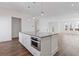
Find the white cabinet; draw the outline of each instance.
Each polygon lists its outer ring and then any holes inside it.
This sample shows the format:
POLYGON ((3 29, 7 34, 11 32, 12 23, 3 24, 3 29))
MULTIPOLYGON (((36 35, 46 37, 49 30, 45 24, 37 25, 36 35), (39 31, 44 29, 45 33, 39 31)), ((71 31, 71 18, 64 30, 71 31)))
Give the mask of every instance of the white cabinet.
POLYGON ((36 56, 40 56, 40 51, 39 51, 36 49, 32 47, 31 46, 29 50, 32 54, 32 55, 36 56))
POLYGON ((31 36, 23 33, 19 33, 19 40, 21 44, 33 54, 33 55, 38 56, 40 55, 40 52, 31 46, 31 36))
POLYGON ((50 41, 51 45, 51 55, 54 55, 58 50, 58 35, 53 35, 51 38, 51 43, 50 41))
POLYGON ((24 46, 27 47, 27 39, 25 34, 22 34, 22 41, 24 46))
POLYGON ((53 56, 58 50, 58 35, 52 35, 54 36, 50 36, 42 38, 41 39, 41 55, 46 56, 53 56))
POLYGON ((50 36, 48 37, 41 38, 41 55, 45 56, 49 56, 50 54, 50 41, 51 37, 50 36))
POLYGON ((39 51, 33 47, 31 45, 31 36, 23 33, 19 33, 19 40, 22 45, 27 49, 35 56, 41 56, 39 55, 43 56, 47 56, 54 55, 58 50, 57 51, 58 47, 58 40, 56 39, 58 39, 56 35, 52 36, 53 35, 49 36, 39 38, 41 39, 41 51, 39 51))
POLYGON ((31 45, 31 36, 29 35, 24 36, 26 37, 25 43, 26 42, 25 44, 24 44, 27 49, 30 49, 31 45))
POLYGON ((21 44, 23 44, 24 47, 28 49, 30 49, 31 43, 31 38, 30 40, 31 36, 29 35, 27 35, 23 33, 19 33, 19 40, 21 44))
POLYGON ((23 38, 21 33, 19 31, 19 41, 22 45, 23 43, 23 38))

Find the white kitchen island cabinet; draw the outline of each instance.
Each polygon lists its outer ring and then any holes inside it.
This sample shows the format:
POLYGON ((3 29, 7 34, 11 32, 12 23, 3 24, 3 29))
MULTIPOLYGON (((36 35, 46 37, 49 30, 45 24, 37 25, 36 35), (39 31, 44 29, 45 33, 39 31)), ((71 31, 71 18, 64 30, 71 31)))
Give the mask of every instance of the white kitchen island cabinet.
POLYGON ((19 33, 19 40, 20 42, 25 48, 30 49, 31 45, 31 41, 30 37, 32 36, 28 35, 27 35, 23 33, 19 33))
POLYGON ((25 33, 20 32, 19 35, 19 40, 22 45, 27 49, 28 49, 29 53, 30 51, 32 55, 37 56, 49 56, 53 55, 58 51, 56 49, 58 48, 57 41, 58 43, 57 38, 54 38, 57 36, 53 37, 55 36, 44 34, 46 35, 40 35, 39 37, 41 41, 40 42, 40 48, 41 50, 40 51, 34 48, 31 44, 31 37, 33 36, 25 33), (53 43, 53 41, 54 41, 54 42, 53 43))
POLYGON ((50 42, 51 37, 49 36, 47 37, 41 38, 41 55, 44 56, 50 56, 52 54, 50 53, 51 51, 50 47, 51 49, 51 43, 50 45, 51 41, 50 42))

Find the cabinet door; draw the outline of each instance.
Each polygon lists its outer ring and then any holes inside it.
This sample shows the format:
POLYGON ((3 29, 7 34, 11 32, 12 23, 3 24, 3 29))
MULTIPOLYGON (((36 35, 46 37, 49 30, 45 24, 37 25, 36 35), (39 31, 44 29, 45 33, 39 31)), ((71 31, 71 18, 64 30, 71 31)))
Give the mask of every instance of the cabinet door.
POLYGON ((45 56, 49 56, 50 54, 50 37, 44 37, 46 38, 41 38, 41 55, 45 56))
POLYGON ((22 34, 22 40, 24 47, 28 48, 27 47, 27 39, 26 34, 22 34))
POLYGON ((30 40, 31 36, 23 33, 19 33, 19 40, 20 42, 24 47, 28 49, 31 45, 31 38, 30 40))
POLYGON ((53 35, 51 38, 51 55, 53 55, 57 52, 58 48, 58 35, 53 35))
POLYGON ((24 44, 27 49, 30 49, 31 45, 31 36, 29 35, 25 35, 24 42, 25 40, 25 44, 24 44))
POLYGON ((19 33, 19 41, 22 45, 23 44, 23 40, 22 33, 19 33))
POLYGON ((33 47, 30 47, 29 51, 33 54, 32 55, 36 56, 40 56, 40 51, 39 51, 33 47))

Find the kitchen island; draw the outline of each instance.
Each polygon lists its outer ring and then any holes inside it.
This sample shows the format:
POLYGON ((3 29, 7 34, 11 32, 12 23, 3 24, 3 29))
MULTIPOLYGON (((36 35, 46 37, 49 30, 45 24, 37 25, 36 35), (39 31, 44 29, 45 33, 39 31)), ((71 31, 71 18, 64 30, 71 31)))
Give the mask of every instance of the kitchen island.
POLYGON ((20 32, 19 35, 19 40, 22 45, 27 49, 29 50, 27 51, 29 51, 33 54, 31 55, 38 56, 50 56, 55 54, 58 50, 58 38, 54 37, 58 35, 57 34, 45 33, 37 33, 37 35, 34 34, 34 32, 27 32, 29 33, 24 32, 20 32), (37 41, 34 41, 35 40, 37 41), (35 43, 34 44, 34 42, 35 42, 35 43))

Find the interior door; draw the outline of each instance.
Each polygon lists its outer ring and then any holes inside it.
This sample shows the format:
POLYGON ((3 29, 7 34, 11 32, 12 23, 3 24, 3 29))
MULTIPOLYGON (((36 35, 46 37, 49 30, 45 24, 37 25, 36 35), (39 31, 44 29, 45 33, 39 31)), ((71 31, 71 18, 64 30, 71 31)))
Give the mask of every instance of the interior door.
POLYGON ((21 19, 19 18, 12 17, 12 38, 18 38, 19 36, 19 32, 21 32, 21 19))

